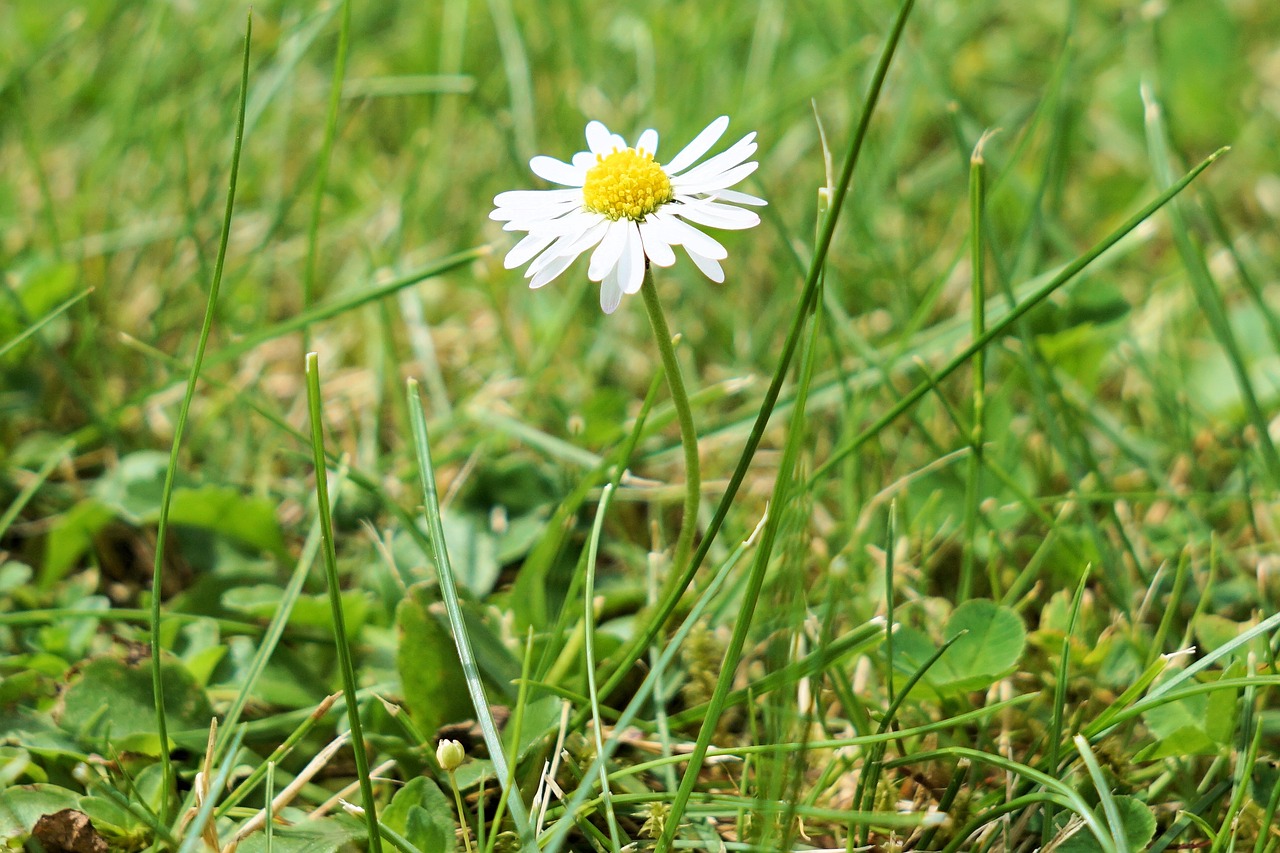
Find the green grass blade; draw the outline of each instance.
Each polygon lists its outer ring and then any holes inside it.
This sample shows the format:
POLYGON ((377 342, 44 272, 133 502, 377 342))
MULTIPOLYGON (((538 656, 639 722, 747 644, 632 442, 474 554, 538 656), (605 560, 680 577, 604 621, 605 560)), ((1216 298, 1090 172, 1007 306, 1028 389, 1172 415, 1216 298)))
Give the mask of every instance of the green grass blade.
POLYGON ((1040 304, 1181 192, 1230 148, 1224 147, 1209 156, 1089 250, 1068 264, 1047 283, 994 324, 979 338, 973 341, 938 371, 931 380, 922 382, 906 394, 888 411, 860 433, 854 440, 832 452, 831 456, 814 471, 813 479, 818 480, 843 459, 854 453, 928 393, 933 383, 944 380, 992 341, 1003 334, 1018 320, 1040 304))
POLYGON ((423 405, 417 382, 411 378, 406 385, 414 444, 424 496, 425 514, 442 596, 466 681, 467 688, 509 810, 523 843, 527 845, 534 843, 528 811, 514 782, 514 768, 508 761, 501 738, 491 712, 460 608, 456 581, 447 550, 423 405))
MULTIPOLYGON (((595 611, 595 582, 598 551, 603 524, 614 489, 612 484, 607 484, 603 491, 596 513, 588 543, 587 567, 584 594, 584 621, 586 669, 593 732, 597 754, 605 754, 602 733, 603 721, 601 717, 596 678, 595 633, 596 628, 595 611)), ((614 810, 606 766, 601 762, 599 769, 602 798, 607 822, 612 853, 618 853, 621 844, 617 820, 614 810)))
POLYGON ((1081 757, 1096 791, 1111 833, 1113 843, 1117 853, 1129 853, 1128 842, 1124 824, 1106 778, 1098 761, 1086 738, 1077 734, 1072 740, 1081 757))
POLYGON ((328 593, 331 606, 335 646, 337 650, 357 772, 372 853, 381 853, 381 844, 366 746, 360 718, 353 658, 346 630, 341 595, 341 583, 337 572, 336 551, 331 512, 324 440, 324 428, 317 354, 313 352, 306 355, 307 400, 310 419, 316 482, 317 508, 328 593))
POLYGON ((248 79, 252 26, 251 12, 246 19, 236 130, 221 233, 213 280, 209 292, 195 355, 178 415, 161 497, 152 579, 150 625, 151 669, 158 738, 160 743, 163 786, 160 816, 167 819, 174 774, 168 747, 168 732, 161 672, 162 661, 160 639, 162 577, 170 510, 177 472, 179 451, 211 329, 224 269, 241 158, 248 79))
POLYGON ((765 522, 760 541, 748 578, 721 670, 680 786, 671 805, 665 828, 657 843, 657 853, 664 853, 674 841, 680 822, 699 777, 700 770, 724 709, 754 615, 781 522, 785 515, 781 510, 791 498, 791 489, 798 467, 801 447, 804 441, 806 417, 805 401, 813 377, 818 339, 822 328, 820 303, 817 304, 805 343, 797 395, 770 504, 777 509, 765 522))
MULTIPOLYGON (((304 311, 312 306, 315 299, 316 277, 316 264, 319 248, 319 231, 322 209, 328 177, 332 150, 336 132, 350 37, 351 21, 351 0, 342 0, 342 14, 323 136, 316 172, 314 191, 307 234, 307 248, 302 285, 302 305, 304 311)), ((304 352, 310 350, 309 327, 302 328, 304 352)))
POLYGON ((86 288, 64 301, 35 321, 14 338, 0 345, 0 358, 2 358, 11 350, 40 332, 46 325, 65 313, 93 292, 93 288, 86 288))

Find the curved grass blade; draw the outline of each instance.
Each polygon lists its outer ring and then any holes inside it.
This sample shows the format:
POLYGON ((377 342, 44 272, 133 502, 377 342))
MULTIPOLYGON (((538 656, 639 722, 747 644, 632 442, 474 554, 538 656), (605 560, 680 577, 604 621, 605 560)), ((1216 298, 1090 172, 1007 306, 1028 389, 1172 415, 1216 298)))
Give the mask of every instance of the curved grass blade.
POLYGON ((169 753, 168 729, 164 706, 164 694, 161 676, 161 652, 159 634, 161 615, 161 588, 169 516, 176 479, 179 451, 211 329, 215 307, 225 264, 242 149, 252 28, 252 15, 250 11, 246 21, 236 130, 223 220, 213 279, 208 296, 196 351, 187 380, 186 390, 179 410, 161 497, 152 581, 150 620, 151 670, 158 737, 161 751, 162 787, 160 810, 162 816, 168 816, 171 791, 174 784, 174 771, 169 753))
MULTIPOLYGON (((594 643, 595 626, 594 599, 596 568, 598 549, 604 521, 614 488, 612 484, 606 484, 597 510, 588 544, 587 568, 584 593, 584 619, 586 670, 595 744, 597 754, 603 754, 602 723, 596 680, 596 661, 594 643)), ((601 793, 608 825, 611 850, 617 853, 620 843, 617 819, 613 808, 612 795, 604 762, 599 765, 601 793)))
POLYGON ((352 746, 369 835, 370 853, 381 853, 381 844, 367 753, 360 720, 353 660, 346 631, 337 566, 329 496, 317 354, 311 351, 306 357, 307 398, 311 425, 313 454, 316 476, 317 508, 329 598, 331 606, 334 636, 352 740, 352 746))
POLYGON ((535 844, 527 810, 514 781, 514 768, 509 763, 488 703, 478 667, 470 644, 458 599, 457 585, 447 551, 423 406, 418 383, 411 378, 406 385, 414 444, 424 496, 425 515, 442 597, 459 656, 469 694, 509 810, 526 849, 533 849, 535 844))
MULTIPOLYGON (((318 251, 318 238, 322 205, 327 182, 333 145, 335 137, 348 51, 351 22, 351 0, 345 0, 342 4, 342 15, 323 137, 320 151, 307 235, 307 249, 302 286, 302 305, 304 310, 312 306, 315 294, 316 262, 318 251)), ((302 329, 304 351, 310 351, 309 326, 302 329)))
MULTIPOLYGON (((666 819, 666 825, 656 844, 656 853, 665 853, 674 842, 680 821, 698 780, 701 768, 730 692, 763 585, 765 573, 771 559, 775 540, 785 513, 776 511, 766 519, 757 551, 750 570, 722 667, 686 769, 666 819)), ((791 498, 805 432, 807 394, 813 379, 818 341, 822 327, 821 302, 816 300, 805 343, 796 401, 791 417, 770 505, 781 509, 791 498)))

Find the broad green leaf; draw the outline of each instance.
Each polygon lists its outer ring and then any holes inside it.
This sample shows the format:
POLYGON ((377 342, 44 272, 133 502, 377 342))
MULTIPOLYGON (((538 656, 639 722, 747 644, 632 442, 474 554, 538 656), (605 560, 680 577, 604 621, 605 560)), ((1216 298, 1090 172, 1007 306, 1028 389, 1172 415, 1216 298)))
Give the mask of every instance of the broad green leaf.
MULTIPOLYGON (((92 660, 82 666, 65 693, 58 721, 65 729, 99 748, 109 742, 115 749, 155 754, 161 745, 156 741, 156 723, 150 670, 145 659, 131 662, 108 657, 92 660)), ((209 701, 183 666, 171 661, 161 666, 169 731, 207 729, 213 714, 209 701)))
POLYGON ((473 714, 456 648, 447 627, 430 609, 434 606, 443 612, 443 605, 438 603, 438 593, 425 583, 413 587, 397 608, 397 623, 400 633, 397 661, 406 703, 418 725, 423 731, 433 731, 445 723, 469 718, 473 714))
MULTIPOLYGON (((1014 669, 1026 645, 1026 632, 1020 619, 1014 611, 988 600, 971 600, 958 607, 948 620, 944 632, 944 638, 960 637, 925 675, 926 682, 941 693, 967 692, 984 689, 1014 669)), ((938 646, 919 631, 899 630, 894 639, 896 666, 900 672, 913 672, 925 663, 938 646)))
MULTIPOLYGON (((233 587, 223 594, 222 603, 229 611, 266 622, 274 615, 280 605, 283 593, 280 586, 269 584, 258 584, 251 586, 233 587)), ((289 616, 288 625, 295 627, 309 627, 331 631, 333 622, 332 606, 327 594, 299 595, 289 616)), ((348 637, 354 641, 365 622, 370 605, 369 594, 362 590, 346 590, 341 593, 344 623, 348 637)))
POLYGON ((110 508, 95 499, 86 499, 71 508, 54 522, 47 537, 43 564, 40 568, 39 582, 42 588, 49 588, 66 576, 93 544, 93 538, 112 521, 114 514, 110 508))
MULTIPOLYGON (((397 654, 397 663, 405 693, 406 703, 423 729, 434 728, 444 723, 472 719, 474 714, 466 689, 455 645, 437 587, 432 582, 414 585, 397 610, 397 623, 401 633, 401 642, 397 654)), ((477 612, 473 602, 463 599, 462 612, 477 665, 484 679, 494 690, 490 694, 490 701, 497 703, 514 699, 514 682, 519 676, 519 665, 502 640, 477 612)))
POLYGON ((1175 135, 1188 146, 1197 149, 1216 146, 1238 138, 1244 81, 1253 79, 1239 41, 1236 21, 1221 0, 1175 0, 1154 20, 1160 85, 1165 109, 1175 135))
MULTIPOLYGON (((1144 850, 1155 834, 1156 820, 1149 807, 1132 796, 1116 796, 1115 801, 1122 826, 1109 828, 1115 833, 1119 830, 1127 842, 1129 850, 1144 850)), ((1103 849, 1094 836, 1083 828, 1060 842, 1056 849, 1062 853, 1102 853, 1103 849)))
MULTIPOLYGON (((296 853, 336 853, 341 850, 353 849, 367 838, 367 830, 363 821, 344 814, 317 820, 310 820, 291 826, 275 826, 269 849, 265 831, 260 831, 248 837, 237 848, 238 853, 296 853)), ((390 850, 389 846, 384 846, 384 850, 390 850)))
POLYGON ((41 816, 78 806, 79 796, 68 790, 55 785, 41 783, 0 789, 0 842, 6 846, 19 846, 15 843, 25 839, 41 816))
POLYGON ((451 801, 433 780, 423 776, 419 776, 411 780, 394 795, 389 805, 380 814, 380 821, 400 834, 423 853, 454 853, 456 846, 456 824, 451 801))
MULTIPOLYGON (((204 529, 252 548, 282 556, 286 553, 283 536, 275 515, 275 504, 265 499, 244 496, 239 490, 226 486, 206 485, 199 488, 175 490, 170 513, 171 524, 204 529)), ((155 514, 146 516, 147 523, 158 521, 158 506, 155 514)))
POLYGON ((456 577, 475 597, 482 598, 492 590, 501 569, 497 557, 497 541, 486 521, 474 515, 455 512, 449 512, 441 515, 450 561, 456 577))

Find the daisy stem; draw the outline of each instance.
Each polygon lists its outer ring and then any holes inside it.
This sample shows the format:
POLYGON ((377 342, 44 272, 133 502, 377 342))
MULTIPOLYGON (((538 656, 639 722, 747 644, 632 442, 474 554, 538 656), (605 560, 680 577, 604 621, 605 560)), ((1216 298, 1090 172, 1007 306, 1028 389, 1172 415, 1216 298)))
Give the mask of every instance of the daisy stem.
POLYGON ((682 571, 690 557, 697 520, 700 498, 700 467, 696 432, 687 394, 669 330, 656 290, 651 269, 647 263, 641 290, 663 364, 664 370, 681 430, 686 472, 686 493, 681 527, 673 558, 673 569, 682 571))

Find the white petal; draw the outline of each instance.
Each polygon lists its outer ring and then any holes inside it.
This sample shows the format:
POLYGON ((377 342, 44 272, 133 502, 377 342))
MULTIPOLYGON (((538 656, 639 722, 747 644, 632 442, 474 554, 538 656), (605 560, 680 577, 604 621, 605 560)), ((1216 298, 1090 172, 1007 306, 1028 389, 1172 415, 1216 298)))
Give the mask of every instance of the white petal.
POLYGON ((626 244, 617 266, 620 287, 625 294, 632 294, 639 291, 643 281, 644 271, 644 250, 639 231, 635 224, 629 220, 622 220, 628 223, 626 244))
POLYGON ((524 225, 543 221, 552 220, 581 207, 582 203, 581 198, 572 198, 565 201, 547 203, 543 208, 501 208, 494 211, 490 214, 490 219, 497 221, 520 222, 521 225, 505 230, 528 230, 524 225))
POLYGON ((596 156, 593 152, 588 151, 584 152, 579 152, 574 155, 572 159, 572 165, 585 171, 594 166, 597 162, 596 156))
POLYGON ((605 125, 599 121, 593 120, 587 124, 585 135, 591 153, 607 155, 612 152, 611 134, 605 125))
POLYGON ((620 219, 610 223, 604 236, 590 260, 588 272, 588 278, 593 281, 602 281, 617 265, 623 251, 627 237, 627 228, 631 221, 624 219, 620 219))
POLYGON ((668 243, 682 245, 710 259, 719 260, 727 257, 727 252, 718 241, 674 216, 651 214, 648 219, 660 222, 662 229, 661 234, 668 243))
POLYGON ((512 220, 502 227, 504 231, 526 231, 540 234, 557 236, 584 230, 592 224, 597 215, 574 208, 565 213, 547 217, 529 216, 512 220))
POLYGON ((723 270, 717 261, 703 256, 696 252, 690 250, 686 246, 686 251, 690 258, 702 273, 711 280, 716 283, 723 283, 724 279, 724 275, 723 270))
POLYGON ((673 188, 677 193, 690 194, 710 194, 727 188, 736 184, 755 171, 759 167, 757 162, 747 162, 728 170, 695 182, 683 182, 678 185, 673 181, 673 188))
POLYGON ((575 229, 557 237, 542 254, 531 263, 525 273, 526 277, 534 277, 543 270, 552 265, 558 259, 566 256, 576 257, 596 242, 599 238, 599 232, 596 232, 595 240, 586 240, 592 233, 590 229, 575 229))
POLYGON ((755 212, 725 205, 696 204, 673 205, 667 208, 672 214, 702 225, 727 230, 740 230, 753 227, 759 224, 760 218, 755 212))
POLYGON ((537 289, 552 281, 561 274, 575 261, 578 255, 564 255, 556 258, 534 276, 530 282, 530 289, 537 289))
POLYGON ((752 132, 725 151, 718 154, 684 173, 678 180, 684 182, 695 183, 728 170, 748 159, 757 150, 758 145, 753 141, 756 133, 752 132))
POLYGON ((493 200, 497 209, 535 209, 551 203, 561 202, 570 199, 581 199, 582 193, 580 189, 564 189, 560 190, 525 190, 509 191, 498 194, 493 200))
POLYGON ((604 235, 609 221, 604 218, 581 233, 577 238, 570 241, 565 241, 564 245, 557 247, 553 246, 549 251, 554 251, 557 255, 570 254, 576 257, 597 244, 604 235))
POLYGON ((756 206, 763 206, 768 205, 766 201, 757 197, 744 193, 732 190, 724 189, 715 192, 712 197, 719 201, 737 204, 742 204, 756 206))
POLYGON ((622 290, 618 282, 616 269, 610 272, 601 283, 600 304, 604 313, 611 314, 617 309, 622 297, 622 290))
POLYGON ((727 128, 729 121, 728 116, 719 116, 700 133, 664 167, 668 175, 674 175, 693 164, 717 142, 727 128))
POLYGON ((519 241, 506 256, 504 260, 504 268, 511 269, 523 265, 548 246, 556 238, 552 236, 547 236, 536 234, 530 234, 519 241))
POLYGON ((585 179, 585 171, 551 157, 539 154, 530 160, 530 168, 535 174, 551 182, 571 187, 582 187, 585 179))
POLYGON ((657 151, 659 138, 655 129, 646 129, 641 133, 636 146, 637 150, 642 150, 650 155, 655 155, 657 151))
POLYGON ((675 263, 676 257, 670 246, 661 236, 658 229, 653 226, 650 220, 645 221, 639 224, 639 229, 646 255, 652 263, 660 267, 670 267, 675 263))
POLYGON ((613 151, 624 151, 629 147, 623 137, 618 134, 611 134, 610 141, 610 154, 613 151))

